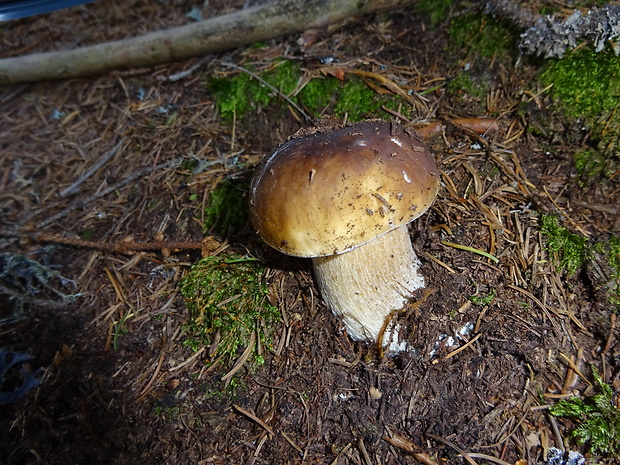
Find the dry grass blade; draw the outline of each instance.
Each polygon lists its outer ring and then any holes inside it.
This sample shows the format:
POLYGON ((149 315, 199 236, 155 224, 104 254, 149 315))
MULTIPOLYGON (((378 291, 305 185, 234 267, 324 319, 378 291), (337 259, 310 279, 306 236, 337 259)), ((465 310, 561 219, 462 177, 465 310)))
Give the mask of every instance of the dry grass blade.
POLYGON ((206 351, 206 347, 201 347, 198 351, 188 358, 182 362, 175 366, 169 368, 168 371, 171 372, 176 371, 191 363, 199 357, 206 351))
POLYGON ((484 251, 468 246, 466 246, 446 241, 441 241, 442 245, 462 250, 471 252, 485 257, 491 259, 494 263, 499 263, 499 259, 496 257, 484 251))
POLYGON ((456 355, 464 350, 469 347, 482 336, 481 332, 480 334, 478 334, 464 345, 446 355, 443 360, 446 360, 456 355))
POLYGON ((300 453, 302 454, 304 453, 303 449, 300 448, 288 434, 283 431, 280 431, 280 432, 287 442, 295 449, 300 453))
POLYGON ((455 450, 461 454, 466 461, 472 465, 478 465, 476 461, 473 460, 470 455, 458 446, 450 441, 446 439, 436 435, 430 433, 426 433, 426 436, 441 442, 447 445, 455 450))
POLYGON ((478 453, 469 453, 470 458, 477 458, 496 463, 500 465, 513 465, 500 459, 486 454, 478 453))
POLYGON ((537 298, 531 293, 517 286, 508 283, 507 287, 519 292, 531 299, 534 302, 546 313, 551 322, 553 320, 551 317, 550 312, 559 315, 566 315, 563 312, 549 308, 545 305, 537 298))
POLYGON ((600 356, 602 356, 608 353, 614 341, 615 334, 616 322, 617 318, 615 313, 612 313, 609 318, 610 320, 610 326, 607 338, 602 351, 600 356))
POLYGON ((418 447, 406 439, 396 435, 391 436, 383 436, 383 439, 390 444, 406 452, 412 456, 419 461, 426 465, 436 465, 436 461, 425 452, 420 452, 418 447))
POLYGON ((569 357, 564 354, 565 353, 560 352, 559 354, 569 366, 582 380, 586 382, 589 386, 594 387, 594 384, 589 380, 587 376, 583 374, 583 373, 574 361, 569 357))
MULTIPOLYGON (((415 102, 412 97, 405 92, 400 86, 390 79, 382 75, 376 73, 360 70, 347 70, 348 73, 360 76, 361 78, 367 78, 363 80, 369 85, 368 78, 376 80, 384 87, 391 92, 397 95, 413 106, 415 106, 415 102)), ((378 90, 372 86, 374 91, 378 90)))
POLYGON ((365 464, 368 465, 372 465, 372 462, 370 457, 366 449, 363 438, 360 438, 358 442, 358 447, 361 452, 364 459, 365 464))
POLYGON ((148 393, 151 389, 159 374, 162 366, 165 359, 165 353, 161 352, 158 362, 153 374, 146 385, 139 394, 139 395, 136 401, 139 401, 145 398, 148 393))
POLYGON ((233 407, 240 413, 256 423, 262 428, 266 431, 273 436, 275 435, 273 429, 262 420, 256 416, 256 415, 249 411, 234 403, 233 407))
POLYGON ((425 252, 425 255, 429 258, 434 262, 441 266, 451 273, 456 275, 457 271, 452 268, 448 265, 432 255, 431 253, 425 252))
POLYGON ((255 331, 251 331, 250 339, 248 345, 244 351, 231 370, 221 378, 223 381, 227 381, 235 375, 243 366, 250 356, 254 347, 256 340, 256 335, 255 331))

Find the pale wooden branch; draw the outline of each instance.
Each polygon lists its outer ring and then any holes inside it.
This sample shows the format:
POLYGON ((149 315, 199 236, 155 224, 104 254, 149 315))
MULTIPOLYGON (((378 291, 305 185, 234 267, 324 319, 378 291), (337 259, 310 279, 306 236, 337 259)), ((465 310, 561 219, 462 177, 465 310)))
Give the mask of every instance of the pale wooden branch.
POLYGON ((146 67, 239 47, 257 42, 297 33, 310 29, 323 27, 354 17, 402 7, 415 2, 415 0, 275 0, 267 4, 241 10, 172 29, 148 33, 142 36, 65 51, 39 53, 0 60, 0 85, 82 77, 116 70, 139 67, 146 67))

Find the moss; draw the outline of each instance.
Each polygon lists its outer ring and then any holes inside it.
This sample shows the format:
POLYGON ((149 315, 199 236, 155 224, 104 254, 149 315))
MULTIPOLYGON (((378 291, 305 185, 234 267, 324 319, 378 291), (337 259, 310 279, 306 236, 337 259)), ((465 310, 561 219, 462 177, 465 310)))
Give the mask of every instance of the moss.
POLYGON ((381 108, 382 105, 391 106, 390 103, 394 101, 395 97, 385 95, 381 96, 371 89, 359 78, 355 77, 347 80, 341 89, 334 111, 334 115, 342 119, 346 114, 348 121, 356 122, 366 118, 382 116, 386 114, 381 108))
POLYGON ((561 269, 566 270, 569 275, 574 273, 582 267, 588 255, 588 239, 571 232, 566 228, 560 225, 557 217, 550 215, 542 215, 541 220, 541 229, 546 238, 546 244, 547 248, 556 258, 556 265, 561 269))
POLYGON ((421 0, 416 6, 421 13, 427 14, 430 18, 430 24, 432 28, 447 18, 453 3, 453 0, 421 0))
POLYGON ((80 239, 87 241, 93 240, 95 236, 95 231, 92 229, 87 228, 82 230, 81 230, 79 234, 80 239))
POLYGON ((192 171, 198 167, 199 163, 199 161, 195 159, 188 159, 181 162, 181 169, 185 171, 192 171))
POLYGON ((209 365, 218 359, 225 369, 230 368, 250 342, 253 332, 256 341, 248 362, 254 366, 263 363, 265 350, 271 350, 273 344, 272 333, 273 327, 280 319, 279 310, 267 301, 268 287, 264 281, 262 268, 255 260, 232 254, 227 256, 221 255, 203 259, 193 266, 181 282, 180 289, 190 313, 186 328, 188 336, 184 344, 195 350, 208 345, 212 356, 209 365))
POLYGON ((324 78, 316 78, 309 81, 301 90, 297 96, 299 103, 315 113, 320 112, 328 106, 337 96, 341 85, 338 79, 331 77, 326 77, 324 78))
POLYGON ((609 113, 617 108, 620 96, 620 57, 616 56, 609 47, 602 51, 597 53, 590 47, 582 47, 561 59, 552 61, 540 74, 541 81, 547 85, 553 85, 552 94, 561 101, 561 107, 568 116, 597 118, 603 113, 609 113))
MULTIPOLYGON (((230 121, 234 117, 241 118, 250 111, 278 102, 279 95, 249 74, 243 72, 231 78, 213 78, 208 82, 207 89, 214 95, 216 107, 223 118, 230 121)), ((300 66, 291 61, 282 61, 273 68, 261 73, 251 69, 249 70, 285 95, 291 93, 295 88, 301 75, 300 66)))
POLYGON ((586 445, 591 452, 604 454, 608 456, 618 456, 620 452, 620 412, 614 401, 613 389, 609 384, 605 383, 595 368, 592 366, 592 371, 598 393, 586 398, 575 397, 561 401, 550 409, 550 413, 555 416, 569 418, 577 422, 577 426, 571 431, 571 435, 579 445, 586 445))
POLYGON ((606 156, 599 150, 591 149, 587 149, 573 153, 573 158, 578 176, 580 177, 582 185, 588 184, 591 180, 605 178, 609 178, 618 168, 617 160, 612 157, 606 156))
POLYGON ((608 290, 611 296, 611 303, 620 309, 620 238, 616 237, 612 237, 608 242, 609 252, 608 250, 609 261, 612 271, 612 280, 607 284, 608 290))
POLYGON ((242 230, 246 224, 248 219, 246 194, 249 188, 248 184, 244 180, 234 179, 223 181, 215 190, 210 193, 210 200, 209 205, 205 210, 205 219, 204 228, 205 232, 214 232, 220 236, 225 236, 231 233, 242 230))
POLYGON ((620 141, 620 59, 609 47, 597 53, 590 46, 579 49, 561 59, 551 61, 539 76, 543 85, 553 85, 551 90, 553 97, 557 99, 559 109, 569 118, 579 118, 584 126, 590 129, 589 139, 592 144, 591 148, 576 152, 573 156, 577 172, 583 185, 602 179, 609 178, 620 166, 620 156, 615 148, 620 141))
POLYGON ((518 35, 516 35, 508 24, 485 15, 476 13, 457 16, 451 22, 448 31, 450 44, 448 50, 462 55, 463 50, 478 57, 491 58, 507 58, 515 54, 518 35))
POLYGON ((496 289, 492 289, 492 290, 488 295, 484 296, 471 296, 469 297, 470 301, 476 305, 481 306, 486 306, 491 304, 495 298, 497 293, 496 289))
POLYGON ((586 238, 571 232, 566 228, 560 225, 558 218, 552 215, 541 215, 541 231, 546 237, 546 248, 553 256, 557 267, 561 270, 565 270, 569 275, 574 273, 583 267, 587 260, 597 260, 599 264, 598 268, 611 270, 607 273, 603 273, 602 277, 606 282, 599 283, 605 288, 610 304, 620 308, 620 238, 613 236, 603 241, 593 243, 586 238))
MULTIPOLYGON (((291 61, 282 61, 271 70, 261 73, 251 71, 295 102, 304 106, 313 113, 331 112, 336 117, 343 118, 346 114, 349 121, 358 121, 365 118, 387 116, 382 109, 382 105, 395 110, 403 101, 392 95, 380 95, 370 88, 358 77, 349 77, 343 85, 336 77, 316 78, 307 83, 295 96, 290 96, 296 88, 302 75, 299 65, 291 61)), ((240 119, 249 112, 269 106, 278 106, 285 107, 280 95, 247 73, 242 73, 233 77, 212 79, 206 86, 215 99, 216 107, 224 119, 230 121, 235 117, 240 119)))
POLYGON ((480 101, 484 101, 489 90, 489 81, 481 82, 478 80, 474 80, 470 73, 465 71, 461 71, 453 78, 447 86, 447 90, 453 94, 464 93, 480 101))

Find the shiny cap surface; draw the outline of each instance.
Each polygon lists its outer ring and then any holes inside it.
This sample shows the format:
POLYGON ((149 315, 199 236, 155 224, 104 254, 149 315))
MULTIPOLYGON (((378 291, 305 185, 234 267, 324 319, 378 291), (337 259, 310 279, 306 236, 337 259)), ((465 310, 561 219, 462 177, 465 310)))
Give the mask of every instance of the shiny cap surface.
POLYGON ((257 170, 251 184, 250 199, 250 218, 259 235, 267 244, 289 255, 304 257, 326 256, 345 252, 363 244, 393 229, 408 223, 422 214, 431 206, 439 188, 439 172, 429 149, 416 133, 405 130, 402 126, 382 121, 367 121, 333 130, 300 135, 279 146, 257 170))

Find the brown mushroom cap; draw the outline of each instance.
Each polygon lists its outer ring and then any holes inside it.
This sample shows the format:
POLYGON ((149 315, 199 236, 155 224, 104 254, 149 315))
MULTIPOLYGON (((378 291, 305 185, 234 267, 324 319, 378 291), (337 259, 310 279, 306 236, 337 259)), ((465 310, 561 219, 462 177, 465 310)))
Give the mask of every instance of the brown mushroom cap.
POLYGON ((412 132, 406 131, 402 126, 382 121, 368 121, 327 132, 318 132, 297 137, 283 144, 271 154, 257 171, 251 185, 250 218, 260 237, 269 245, 289 255, 304 257, 326 256, 346 252, 415 219, 428 209, 436 196, 439 186, 438 169, 427 146, 412 132))

